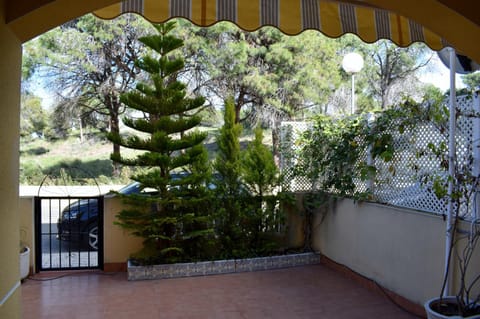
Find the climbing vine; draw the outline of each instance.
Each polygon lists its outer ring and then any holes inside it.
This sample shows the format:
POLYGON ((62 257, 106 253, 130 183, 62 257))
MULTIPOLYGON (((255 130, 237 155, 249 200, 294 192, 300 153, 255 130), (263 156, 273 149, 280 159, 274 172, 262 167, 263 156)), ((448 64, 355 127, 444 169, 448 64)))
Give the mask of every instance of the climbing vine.
POLYGON ((428 121, 440 126, 446 121, 443 110, 438 102, 425 101, 421 103, 416 102, 409 98, 405 98, 402 103, 396 107, 380 112, 364 114, 341 118, 334 118, 322 115, 313 118, 313 129, 306 131, 297 143, 301 146, 296 157, 300 159, 295 167, 295 175, 305 177, 311 182, 311 191, 322 191, 338 197, 350 197, 356 199, 372 199, 370 190, 359 190, 357 186, 359 181, 374 180, 377 172, 374 162, 379 159, 387 163, 392 161, 396 152, 395 143, 395 136, 402 135, 414 129, 419 123, 428 121), (369 164, 367 161, 367 152, 369 152, 372 160, 369 164))

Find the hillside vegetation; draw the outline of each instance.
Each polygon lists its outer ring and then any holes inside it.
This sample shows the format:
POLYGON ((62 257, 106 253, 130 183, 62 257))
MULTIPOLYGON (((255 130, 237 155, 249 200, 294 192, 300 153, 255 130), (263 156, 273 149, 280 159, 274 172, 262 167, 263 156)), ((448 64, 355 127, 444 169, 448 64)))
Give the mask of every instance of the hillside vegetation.
MULTIPOLYGON (((114 185, 130 183, 130 176, 133 172, 129 167, 123 167, 120 176, 113 176, 112 163, 110 156, 112 149, 112 144, 106 140, 104 134, 99 132, 85 134, 82 142, 79 134, 72 134, 69 138, 50 141, 46 139, 36 138, 22 138, 20 142, 20 185, 39 185, 43 182, 52 184, 52 180, 60 185, 70 184, 91 185, 97 184, 102 185, 114 185)), ((205 143, 211 159, 215 158, 217 150, 216 139, 218 128, 204 127, 210 133, 205 143)), ((252 130, 245 130, 241 139, 242 149, 253 137, 252 130)), ((264 144, 271 145, 271 132, 266 130, 264 144)), ((122 148, 122 153, 134 155, 134 151, 122 148)))

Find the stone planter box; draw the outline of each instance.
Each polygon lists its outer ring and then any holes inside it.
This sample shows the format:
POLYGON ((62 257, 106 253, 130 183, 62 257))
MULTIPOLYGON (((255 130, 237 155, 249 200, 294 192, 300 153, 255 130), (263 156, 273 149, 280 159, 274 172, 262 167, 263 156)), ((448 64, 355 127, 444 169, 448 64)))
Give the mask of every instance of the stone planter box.
POLYGON ((236 259, 188 263, 168 264, 145 266, 134 266, 128 260, 128 280, 144 280, 199 276, 221 274, 244 272, 284 268, 298 266, 316 264, 320 263, 320 255, 313 253, 302 253, 300 254, 294 254, 266 257, 243 259, 236 259))

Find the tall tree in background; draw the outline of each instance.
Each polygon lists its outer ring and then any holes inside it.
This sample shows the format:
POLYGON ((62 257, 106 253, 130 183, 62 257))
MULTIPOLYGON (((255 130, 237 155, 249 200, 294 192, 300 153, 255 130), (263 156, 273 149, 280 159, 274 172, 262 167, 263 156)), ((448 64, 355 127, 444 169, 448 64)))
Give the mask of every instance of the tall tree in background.
MULTIPOLYGON (((73 116, 79 118, 78 125, 90 121, 97 121, 97 127, 103 127, 113 133, 119 133, 119 116, 125 111, 125 107, 120 103, 120 94, 132 88, 136 82, 139 70, 134 63, 142 51, 137 40, 148 29, 145 20, 134 15, 125 15, 112 21, 99 20, 92 15, 86 15, 63 25, 31 41, 26 44, 25 70, 24 74, 31 76, 36 73, 57 95, 59 100, 55 114, 66 117, 73 116)), ((114 144, 113 149, 114 154, 120 154, 120 148, 118 144, 114 144)))
POLYGON ((376 108, 385 109, 389 106, 400 100, 401 95, 408 95, 413 96, 418 95, 422 88, 418 79, 418 72, 428 65, 434 53, 428 49, 425 45, 418 43, 405 48, 398 47, 389 40, 381 40, 371 44, 364 43, 358 37, 351 35, 346 35, 339 39, 342 49, 337 53, 342 56, 349 52, 354 51, 360 53, 363 57, 365 61, 364 67, 355 77, 360 109, 376 108))
POLYGON ((465 84, 468 91, 473 92, 479 88, 480 84, 480 72, 474 72, 476 73, 465 74, 467 75, 462 75, 461 78, 464 84, 465 84))
POLYGON ((212 100, 226 100, 229 96, 234 96, 235 118, 236 123, 241 122, 248 126, 253 126, 259 123, 272 128, 274 151, 277 155, 279 122, 283 120, 290 120, 303 115, 308 109, 321 107, 328 101, 328 96, 341 80, 336 46, 336 42, 330 41, 318 32, 306 32, 294 37, 286 36, 276 29, 267 27, 254 32, 245 32, 232 24, 224 22, 208 28, 192 28, 192 34, 186 41, 186 46, 191 53, 194 64, 189 68, 196 73, 195 79, 202 87, 204 94, 212 100))
POLYGON ((394 99, 398 99, 399 95, 395 90, 396 86, 400 86, 401 91, 413 94, 418 88, 414 86, 409 89, 408 84, 419 83, 416 72, 427 65, 432 56, 425 45, 421 44, 414 44, 406 48, 402 48, 397 46, 389 40, 382 40, 369 47, 369 57, 372 62, 372 70, 368 78, 369 90, 373 96, 379 103, 380 108, 383 110, 389 105, 393 103, 394 99))
POLYGON ((42 107, 40 98, 33 95, 31 93, 23 92, 21 98, 21 108, 20 127, 20 131, 21 137, 26 137, 32 135, 36 135, 43 138, 46 129, 48 125, 48 114, 42 107))
POLYGON ((192 114, 206 102, 203 97, 188 98, 185 85, 177 80, 178 74, 184 67, 184 60, 174 55, 183 45, 183 41, 170 34, 175 26, 175 21, 155 26, 158 34, 140 38, 141 42, 151 49, 152 53, 138 60, 137 66, 148 74, 149 82, 139 82, 134 91, 121 95, 121 101, 131 108, 144 114, 144 117, 127 117, 123 119, 125 125, 142 134, 125 137, 116 132, 109 133, 109 139, 119 145, 144 152, 135 158, 125 158, 116 153, 111 154, 112 161, 126 165, 146 168, 144 172, 131 177, 140 183, 142 188, 153 188, 158 192, 156 196, 127 195, 128 201, 134 207, 121 211, 118 215, 119 224, 136 235, 144 238, 144 249, 137 257, 148 263, 152 262, 173 262, 181 259, 185 256, 192 256, 199 259, 208 258, 208 249, 212 232, 209 220, 207 179, 209 175, 206 150, 203 145, 206 134, 193 130, 201 121, 200 117, 192 114), (179 171, 188 173, 175 176, 179 171))

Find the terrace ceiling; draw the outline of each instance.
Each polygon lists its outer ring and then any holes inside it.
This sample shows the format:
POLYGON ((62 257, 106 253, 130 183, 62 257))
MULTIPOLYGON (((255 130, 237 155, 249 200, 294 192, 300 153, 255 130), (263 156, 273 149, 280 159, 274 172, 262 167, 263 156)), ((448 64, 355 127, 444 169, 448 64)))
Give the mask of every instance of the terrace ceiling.
POLYGON ((124 12, 137 12, 154 22, 161 22, 173 17, 184 17, 199 25, 210 25, 220 20, 229 20, 248 30, 253 30, 265 25, 274 25, 288 34, 296 34, 305 29, 316 29, 331 37, 337 37, 345 33, 355 33, 367 42, 373 42, 380 38, 388 38, 402 46, 419 41, 427 43, 434 50, 450 45, 480 63, 480 1, 472 0, 404 0, 400 1, 384 0, 347 0, 343 1, 323 0, 132 0, 121 2, 117 0, 6 0, 6 23, 22 41, 26 41, 52 28, 76 17, 94 11, 99 17, 112 18, 124 12))

